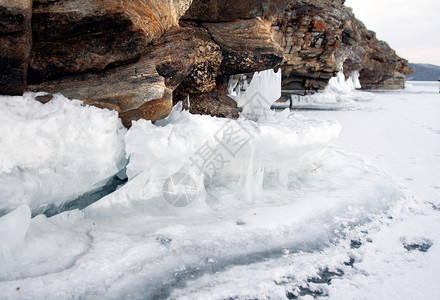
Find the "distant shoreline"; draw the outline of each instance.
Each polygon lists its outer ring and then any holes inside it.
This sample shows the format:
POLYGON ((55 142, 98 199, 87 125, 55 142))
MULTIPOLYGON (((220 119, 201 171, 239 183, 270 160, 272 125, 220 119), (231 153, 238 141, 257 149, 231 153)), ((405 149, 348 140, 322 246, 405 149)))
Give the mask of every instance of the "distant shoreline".
POLYGON ((407 82, 438 82, 438 80, 421 80, 411 79, 407 79, 407 82))
POLYGON ((437 82, 440 77, 440 66, 435 65, 431 64, 417 63, 409 63, 408 65, 413 68, 414 68, 414 73, 412 74, 407 76, 407 81, 424 81, 437 82))

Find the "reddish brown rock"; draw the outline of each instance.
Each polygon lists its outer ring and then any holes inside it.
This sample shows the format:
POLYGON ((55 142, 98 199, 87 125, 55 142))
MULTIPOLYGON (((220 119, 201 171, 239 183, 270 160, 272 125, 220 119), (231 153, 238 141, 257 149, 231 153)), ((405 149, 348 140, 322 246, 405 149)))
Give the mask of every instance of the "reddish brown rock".
POLYGON ((16 0, 12 1, 4 0, 0 0, 0 94, 17 95, 22 94, 26 86, 27 71, 31 46, 31 24, 32 4, 32 0, 16 0))
MULTIPOLYGON (((208 35, 197 23, 187 22, 182 22, 197 40, 203 36, 202 51, 197 52, 196 61, 191 72, 174 91, 173 96, 174 103, 181 101, 185 102, 189 96, 190 102, 190 112, 198 114, 209 114, 213 116, 238 118, 239 109, 234 101, 227 96, 226 81, 227 75, 252 72, 273 68, 280 64, 283 58, 280 46, 273 40, 269 22, 260 18, 245 20, 223 23, 205 23, 201 25, 209 31, 208 35), (217 47, 212 46, 213 41, 217 47), (196 35, 195 32, 203 32, 196 35)), ((180 74, 188 68, 181 67, 183 63, 171 59, 165 70, 180 70, 180 74)), ((181 49, 182 54, 189 50, 181 49)), ((170 77, 166 74, 159 72, 165 77, 170 77)), ((181 54, 176 56, 179 58, 181 54)))
POLYGON ((285 11, 272 19, 272 28, 275 40, 281 45, 284 51, 283 78, 283 89, 300 91, 323 89, 331 78, 340 70, 342 64, 349 55, 354 47, 360 42, 360 36, 357 31, 356 25, 353 21, 354 15, 342 5, 343 1, 302 0, 300 1, 292 1, 285 11))
MULTIPOLYGON (((379 41, 355 18, 350 9, 343 6, 343 0, 326 1, 322 0, 240 0, 234 2, 219 0, 34 0, 32 23, 34 42, 32 48, 27 81, 33 83, 29 90, 63 94, 67 97, 81 99, 84 103, 118 111, 127 127, 132 121, 143 117, 154 121, 167 116, 174 101, 184 100, 190 95, 191 112, 223 116, 238 116, 238 109, 226 95, 225 80, 230 75, 254 72, 277 67, 283 62, 283 88, 291 90, 322 89, 343 64, 347 71, 361 69, 361 81, 366 88, 394 88, 403 86, 404 74, 409 72, 406 61, 398 57, 387 44, 379 41), (179 18, 188 10, 179 26, 179 18)), ((31 1, 10 1, 0 0, 0 81, 5 94, 21 93, 25 84, 31 37, 29 29, 31 1)), ((43 102, 50 100, 51 95, 38 99, 43 102)))
POLYGON ((182 26, 177 26, 171 29, 160 39, 151 46, 146 54, 154 63, 159 74, 165 78, 165 82, 167 87, 173 90, 178 86, 188 93, 200 93, 212 90, 216 84, 215 80, 218 74, 220 65, 222 61, 222 53, 220 48, 211 38, 207 30, 192 23, 181 23, 182 26))
POLYGON ((317 0, 292 1, 284 12, 272 18, 274 38, 284 48, 283 81, 283 89, 300 93, 323 89, 331 78, 343 67, 347 77, 353 71, 360 70, 360 78, 363 88, 395 89, 404 87, 405 75, 410 71, 407 66, 407 61, 398 57, 394 51, 385 43, 376 39, 375 34, 367 29, 362 22, 356 19, 351 9, 344 6, 344 1, 340 0, 329 1, 317 0))
POLYGON ((408 61, 399 57, 396 53, 386 42, 378 40, 374 32, 368 30, 362 22, 358 21, 357 27, 362 31, 362 39, 360 44, 354 49, 352 54, 344 63, 344 69, 347 72, 360 69, 360 81, 363 89, 402 89, 406 81, 406 75, 412 74, 413 70, 408 67, 408 61))
POLYGON ((220 22, 231 21, 241 19, 249 19, 259 17, 268 17, 276 14, 282 12, 290 1, 291 0, 239 0, 231 2, 230 0, 194 0, 190 8, 183 17, 183 19, 189 19, 201 21, 220 22))
POLYGON ((171 1, 159 0, 140 0, 136 1, 126 0, 35 0, 32 22, 34 41, 31 58, 31 82, 40 82, 68 75, 89 72, 101 72, 109 68, 137 60, 141 55, 148 44, 163 35, 168 29, 177 24, 179 19, 189 6, 192 0, 175 0, 171 1))
MULTIPOLYGON (((103 108, 114 109, 119 112, 124 124, 128 126, 132 120, 138 119, 142 116, 151 120, 157 120, 167 116, 172 106, 171 92, 166 88, 164 80, 157 72, 153 63, 148 58, 144 58, 135 64, 119 67, 105 72, 101 74, 89 74, 61 79, 28 87, 32 91, 42 91, 51 94, 60 93, 69 98, 83 100, 85 104, 89 104, 103 108), (132 112, 139 109, 139 112, 132 112)), ((41 98, 43 102, 48 101, 47 97, 41 98)))
POLYGON ((240 20, 232 22, 222 23, 203 23, 202 25, 207 28, 214 41, 220 46, 223 53, 223 61, 221 65, 221 73, 225 75, 254 72, 273 68, 279 65, 283 60, 283 52, 279 44, 275 42, 272 36, 270 22, 259 18, 245 20, 240 20))
POLYGON ((170 113, 172 109, 173 105, 172 97, 172 93, 169 89, 165 89, 163 96, 159 99, 157 99, 147 102, 136 109, 120 113, 120 117, 124 126, 128 128, 131 127, 132 121, 136 121, 142 119, 150 120, 153 122, 166 118, 170 113))
POLYGON ((237 107, 237 103, 231 98, 224 94, 220 94, 217 92, 210 92, 201 94, 189 95, 190 102, 190 106, 189 111, 194 114, 209 115, 219 117, 228 117, 234 119, 238 119, 241 109, 237 107))

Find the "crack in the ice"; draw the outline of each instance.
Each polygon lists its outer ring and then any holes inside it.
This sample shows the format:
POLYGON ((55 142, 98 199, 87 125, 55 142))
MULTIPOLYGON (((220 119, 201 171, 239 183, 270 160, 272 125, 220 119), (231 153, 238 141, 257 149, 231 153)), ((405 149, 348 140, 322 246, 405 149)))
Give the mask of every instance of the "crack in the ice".
POLYGON ((32 212, 32 217, 41 214, 43 214, 49 217, 68 211, 77 209, 81 210, 105 197, 106 196, 114 192, 121 186, 126 184, 128 180, 126 179, 121 179, 116 175, 111 178, 108 181, 104 186, 95 189, 77 197, 76 199, 66 202, 59 206, 53 204, 48 206, 43 209, 38 209, 32 212))
MULTIPOLYGON (((280 249, 273 249, 273 250, 238 256, 230 259, 225 259, 219 260, 214 263, 208 263, 210 258, 205 258, 205 267, 188 268, 182 271, 175 272, 169 282, 165 284, 156 290, 151 297, 151 299, 167 299, 171 295, 172 291, 180 288, 184 288, 188 279, 192 280, 200 277, 205 274, 214 274, 223 271, 232 266, 237 266, 248 265, 261 262, 280 257, 280 249)), ((320 247, 316 247, 316 245, 305 245, 294 247, 288 249, 290 253, 301 252, 309 252, 309 253, 322 250, 328 244, 325 244, 320 247)))
MULTIPOLYGON (((213 274, 227 270, 230 266, 239 266, 248 265, 261 262, 280 257, 280 249, 276 248, 268 251, 260 252, 247 255, 243 255, 228 259, 219 259, 214 263, 208 264, 209 259, 205 259, 205 267, 186 268, 185 270, 175 272, 170 280, 153 292, 151 299, 168 299, 172 292, 179 289, 185 288, 188 280, 193 280, 207 274, 213 274)), ((294 283, 295 279, 292 277, 290 283, 282 283, 278 284, 286 287, 290 284, 295 287, 289 291, 286 291, 286 296, 290 299, 296 299, 301 296, 310 295, 314 297, 327 295, 325 291, 321 289, 316 290, 313 286, 316 285, 322 286, 331 284, 331 280, 335 277, 342 277, 344 273, 341 268, 345 266, 353 268, 356 261, 353 257, 349 256, 350 260, 343 263, 340 268, 333 272, 326 268, 319 271, 318 275, 307 279, 307 286, 302 287, 298 284, 294 283)), ((328 242, 317 245, 313 243, 294 247, 284 247, 283 249, 288 251, 293 254, 298 252, 309 253, 320 251, 332 244, 336 243, 340 240, 347 240, 347 235, 343 232, 337 231, 327 233, 328 242)), ((358 249, 363 243, 358 240, 351 240, 351 249, 358 249)), ((345 228, 349 228, 354 231, 355 223, 351 224, 345 224, 345 228)), ((361 233, 368 234, 364 229, 361 233)), ((371 219, 366 222, 371 222, 371 219)))

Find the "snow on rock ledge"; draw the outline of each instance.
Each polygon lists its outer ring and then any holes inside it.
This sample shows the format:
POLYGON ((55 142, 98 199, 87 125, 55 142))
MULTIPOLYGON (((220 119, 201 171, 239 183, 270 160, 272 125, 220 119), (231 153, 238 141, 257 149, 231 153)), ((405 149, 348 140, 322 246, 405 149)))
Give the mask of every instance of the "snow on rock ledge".
POLYGON ((51 102, 44 105, 34 100, 35 94, 26 94, 22 97, 0 96, 0 155, 2 159, 0 163, 0 215, 26 204, 34 211, 43 211, 49 205, 59 205, 102 185, 111 177, 126 165, 123 136, 126 131, 119 120, 116 112, 87 106, 82 106, 80 101, 71 101, 58 94, 51 102))

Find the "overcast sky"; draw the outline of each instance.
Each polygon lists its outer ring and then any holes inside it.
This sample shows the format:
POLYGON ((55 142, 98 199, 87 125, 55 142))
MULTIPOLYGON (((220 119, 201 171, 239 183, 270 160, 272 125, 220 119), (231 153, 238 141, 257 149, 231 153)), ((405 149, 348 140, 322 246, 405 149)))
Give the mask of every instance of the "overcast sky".
POLYGON ((407 59, 411 62, 420 63, 427 63, 440 65, 440 0, 346 0, 346 6, 352 7, 356 17, 362 21, 370 29, 376 32, 378 38, 387 41, 397 54, 407 59))

